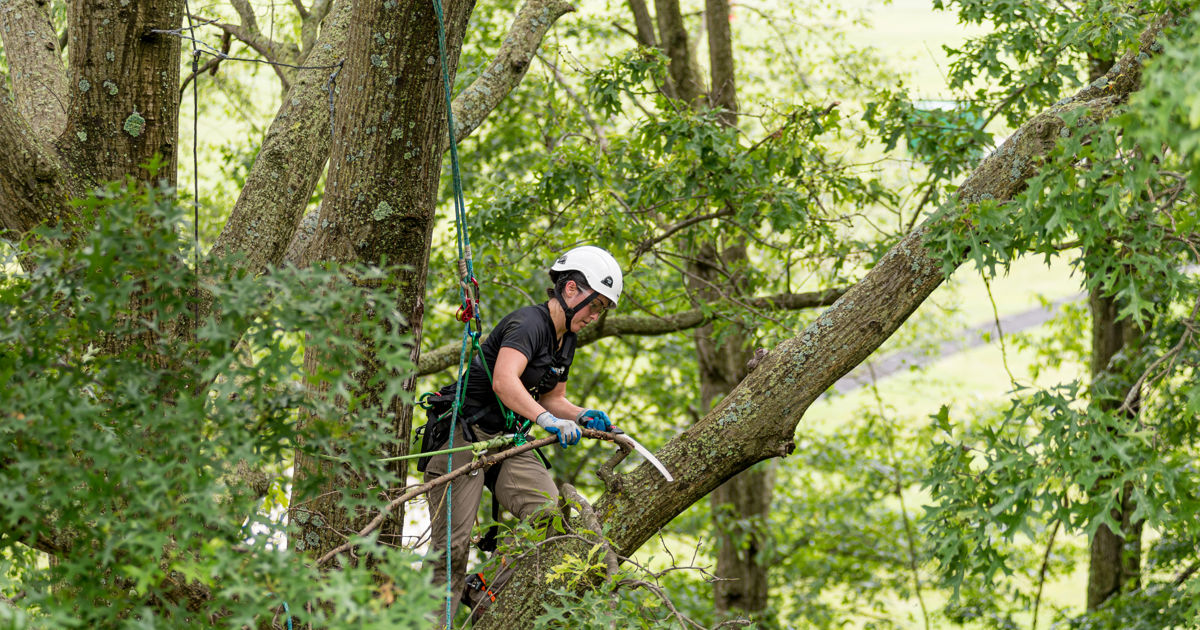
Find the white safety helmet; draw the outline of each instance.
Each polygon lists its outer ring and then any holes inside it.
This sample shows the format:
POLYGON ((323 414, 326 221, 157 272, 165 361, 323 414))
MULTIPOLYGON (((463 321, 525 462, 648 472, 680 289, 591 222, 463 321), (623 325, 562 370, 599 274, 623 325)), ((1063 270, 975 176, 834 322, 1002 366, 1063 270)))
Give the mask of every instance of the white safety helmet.
POLYGON ((609 300, 616 307, 623 288, 623 277, 621 269, 614 257, 604 249, 594 246, 586 245, 574 248, 561 255, 550 268, 552 279, 558 272, 575 271, 582 273, 588 285, 595 291, 609 300))

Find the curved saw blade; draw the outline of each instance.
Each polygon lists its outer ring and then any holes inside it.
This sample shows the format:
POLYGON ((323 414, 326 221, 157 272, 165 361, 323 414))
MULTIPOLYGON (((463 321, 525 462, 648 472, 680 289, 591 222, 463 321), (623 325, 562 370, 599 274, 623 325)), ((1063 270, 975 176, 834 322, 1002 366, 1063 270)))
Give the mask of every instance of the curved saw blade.
POLYGON ((622 436, 629 441, 633 447, 644 459, 650 463, 660 472, 667 482, 674 482, 673 477, 661 462, 647 449, 632 437, 626 433, 622 436))

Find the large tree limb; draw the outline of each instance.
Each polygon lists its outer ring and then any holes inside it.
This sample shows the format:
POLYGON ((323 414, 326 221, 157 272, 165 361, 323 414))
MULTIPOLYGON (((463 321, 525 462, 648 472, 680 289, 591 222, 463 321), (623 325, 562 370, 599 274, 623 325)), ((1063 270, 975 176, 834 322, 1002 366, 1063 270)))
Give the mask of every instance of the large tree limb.
POLYGON ((654 24, 654 20, 650 14, 645 0, 627 0, 628 4, 633 15, 636 29, 636 38, 640 45, 653 48, 658 47, 654 24))
MULTIPOLYGON (((563 15, 576 9, 564 0, 527 0, 518 13, 500 50, 484 72, 452 101, 452 110, 455 121, 455 143, 460 142, 476 129, 483 121, 508 95, 520 82, 547 31, 563 15)), ((306 254, 310 242, 316 232, 319 209, 314 209, 305 215, 291 242, 286 244, 284 261, 301 267, 309 262, 306 254)), ((443 152, 450 147, 445 145, 443 152)))
MULTIPOLYGON (((1064 119, 1080 113, 1094 120, 1106 120, 1140 83, 1141 66, 1135 55, 1151 55, 1150 47, 1167 20, 1160 17, 1148 30, 1138 49, 1125 56, 1105 78, 1031 119, 1016 131, 966 179, 949 207, 908 234, 860 281, 801 334, 777 346, 749 376, 697 424, 668 442, 656 455, 677 476, 676 483, 665 486, 652 467, 644 464, 627 475, 620 492, 607 492, 595 505, 619 554, 629 556, 672 519, 728 479, 764 459, 788 455, 794 448, 793 436, 804 411, 835 381, 874 352, 944 280, 941 262, 929 254, 926 238, 932 225, 961 220, 963 209, 983 198, 1006 202, 1022 191, 1067 125, 1064 119)), ((528 564, 519 567, 502 596, 477 628, 516 627, 540 613, 548 598, 540 571, 528 564)), ((543 555, 541 566, 554 566, 553 552, 549 560, 543 555)), ((566 545, 559 545, 558 554, 570 551, 566 545)))
POLYGON ((39 224, 54 224, 63 216, 67 216, 68 202, 71 192, 64 167, 49 145, 39 140, 36 132, 10 102, 0 98, 0 190, 0 229, 6 239, 17 240, 39 224))
POLYGON ((48 13, 49 5, 48 0, 10 0, 0 5, 0 31, 12 79, 17 111, 28 121, 40 139, 48 142, 58 137, 66 127, 67 79, 61 56, 58 37, 48 13))
POLYGON ((455 98, 452 106, 455 125, 454 142, 459 142, 477 128, 491 111, 519 84, 529 67, 531 61, 547 31, 560 17, 576 9, 565 0, 529 0, 523 5, 498 53, 481 75, 455 98))
POLYGON ((331 130, 330 89, 335 86, 330 77, 337 73, 336 65, 344 58, 352 4, 349 0, 335 0, 327 18, 326 24, 307 61, 309 68, 298 72, 264 138, 258 155, 235 205, 210 254, 214 256, 237 254, 244 256, 244 266, 255 273, 281 261, 325 166, 330 148, 331 130))
MULTIPOLYGON (((645 336, 655 336, 692 329, 714 320, 717 315, 700 307, 661 317, 638 315, 617 316, 609 315, 579 333, 577 344, 584 345, 605 337, 630 335, 645 336)), ((844 288, 794 294, 790 293, 747 299, 744 303, 753 308, 767 310, 799 310, 831 305, 846 292, 844 288)), ((434 374, 457 363, 461 346, 454 342, 421 354, 418 369, 418 375, 434 374)))

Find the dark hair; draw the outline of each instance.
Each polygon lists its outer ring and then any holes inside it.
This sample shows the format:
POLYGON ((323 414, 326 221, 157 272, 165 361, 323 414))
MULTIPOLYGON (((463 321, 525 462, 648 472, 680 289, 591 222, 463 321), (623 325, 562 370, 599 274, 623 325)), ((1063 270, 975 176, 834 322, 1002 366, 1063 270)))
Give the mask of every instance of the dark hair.
POLYGON ((547 297, 552 298, 561 295, 567 282, 574 281, 581 291, 591 290, 582 272, 574 270, 551 272, 551 278, 554 283, 554 287, 547 288, 547 297))

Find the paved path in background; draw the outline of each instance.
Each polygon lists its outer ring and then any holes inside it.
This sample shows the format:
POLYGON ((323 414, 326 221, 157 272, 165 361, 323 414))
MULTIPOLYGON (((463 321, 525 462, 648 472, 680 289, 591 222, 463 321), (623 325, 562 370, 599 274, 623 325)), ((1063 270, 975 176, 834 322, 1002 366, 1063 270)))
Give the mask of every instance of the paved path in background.
MULTIPOLYGON (((993 342, 998 338, 995 320, 963 330, 955 339, 943 342, 936 352, 920 353, 909 351, 896 352, 879 359, 864 362, 833 385, 833 390, 845 394, 870 383, 872 379, 881 380, 900 371, 928 365, 962 352, 993 342)), ((1087 295, 1080 293, 1054 301, 1044 307, 1039 307, 1000 318, 1000 328, 1005 335, 1017 333, 1040 326, 1055 316, 1061 309, 1063 305, 1084 299, 1087 295)))

